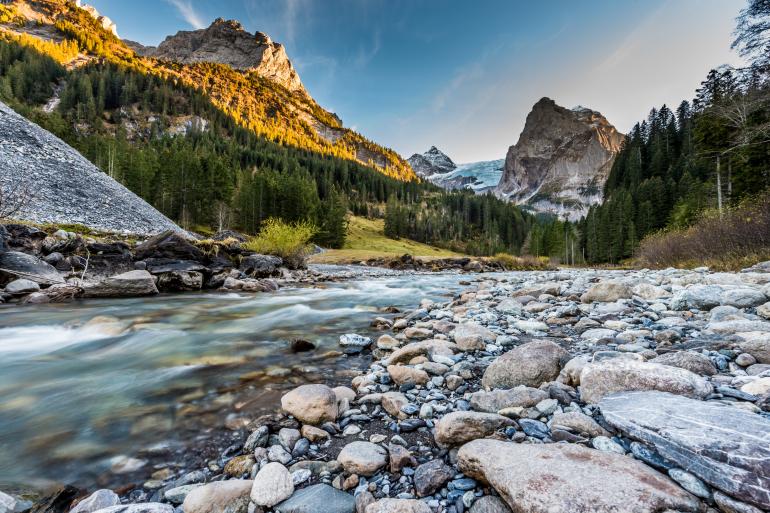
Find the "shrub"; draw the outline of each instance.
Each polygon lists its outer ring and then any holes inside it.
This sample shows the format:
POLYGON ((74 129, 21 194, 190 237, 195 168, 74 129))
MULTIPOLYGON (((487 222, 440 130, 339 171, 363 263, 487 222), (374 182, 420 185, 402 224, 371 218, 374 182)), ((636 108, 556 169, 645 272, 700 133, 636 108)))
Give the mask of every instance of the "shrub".
POLYGON ((498 253, 489 259, 505 268, 507 271, 532 270, 545 270, 553 268, 551 267, 548 257, 536 257, 528 255, 520 257, 506 253, 498 253))
POLYGON ((692 227, 660 232, 647 237, 642 241, 637 252, 637 258, 640 265, 657 268, 668 267, 693 267, 705 265, 720 270, 736 270, 770 258, 770 192, 766 192, 759 196, 746 200, 738 206, 726 209, 721 216, 714 210, 705 211, 692 227))
POLYGON ((289 268, 296 269, 305 267, 306 259, 310 252, 309 242, 318 230, 311 222, 303 221, 292 223, 287 223, 277 218, 270 218, 264 222, 258 235, 252 238, 243 245, 246 249, 260 253, 274 255, 281 257, 289 268))

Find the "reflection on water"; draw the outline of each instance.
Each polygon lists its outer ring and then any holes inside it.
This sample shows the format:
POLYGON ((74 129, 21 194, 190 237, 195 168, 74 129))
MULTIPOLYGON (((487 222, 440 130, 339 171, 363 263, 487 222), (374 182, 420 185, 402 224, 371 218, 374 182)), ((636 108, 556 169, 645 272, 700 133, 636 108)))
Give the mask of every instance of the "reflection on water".
POLYGON ((269 294, 206 293, 162 296, 144 299, 96 300, 59 305, 13 306, 0 308, 0 487, 5 483, 30 483, 37 479, 77 482, 86 486, 104 472, 121 470, 116 455, 135 455, 154 443, 192 440, 206 428, 235 427, 262 411, 274 408, 282 390, 307 380, 332 381, 349 367, 363 364, 359 360, 326 354, 337 349, 338 335, 347 332, 368 333, 372 314, 388 306, 415 307, 421 298, 442 299, 456 291, 461 277, 455 274, 364 276, 347 282, 326 284, 323 288, 292 288, 269 294), (293 354, 288 351, 288 340, 305 337, 319 347, 311 353, 293 354))

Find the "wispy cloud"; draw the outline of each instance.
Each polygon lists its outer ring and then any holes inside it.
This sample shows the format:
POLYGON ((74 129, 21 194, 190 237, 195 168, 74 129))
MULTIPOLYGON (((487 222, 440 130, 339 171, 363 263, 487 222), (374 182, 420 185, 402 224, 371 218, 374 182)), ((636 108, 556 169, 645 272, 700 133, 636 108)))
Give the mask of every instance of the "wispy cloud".
POLYGON ((166 2, 176 8, 182 18, 195 29, 201 29, 207 26, 201 15, 197 12, 192 4, 192 0, 166 0, 166 2))
POLYGON ((382 45, 381 31, 377 29, 373 31, 371 46, 367 47, 363 45, 359 47, 358 51, 353 60, 354 65, 359 68, 363 68, 378 54, 381 49, 382 45))

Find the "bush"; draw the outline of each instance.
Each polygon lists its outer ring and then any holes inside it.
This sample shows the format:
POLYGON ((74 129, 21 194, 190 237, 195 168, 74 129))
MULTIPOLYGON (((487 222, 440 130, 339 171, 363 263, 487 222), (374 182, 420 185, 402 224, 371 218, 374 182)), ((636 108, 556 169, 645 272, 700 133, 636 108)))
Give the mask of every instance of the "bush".
POLYGON ((506 253, 498 253, 488 259, 500 265, 508 271, 541 270, 552 269, 548 257, 536 257, 528 255, 522 257, 513 255, 506 253))
POLYGON ((310 222, 304 221, 293 223, 287 223, 277 218, 270 218, 264 222, 258 235, 252 238, 243 245, 246 249, 260 253, 273 255, 281 257, 289 268, 296 269, 305 267, 307 257, 310 253, 309 242, 317 231, 316 226, 310 222))
POLYGON ((736 207, 726 209, 720 217, 718 211, 711 210, 704 212, 693 226, 683 229, 660 232, 647 237, 641 243, 636 255, 639 265, 657 268, 670 267, 695 267, 705 265, 718 270, 736 270, 752 265, 758 261, 770 259, 770 192, 766 192, 757 197, 748 199, 736 207))

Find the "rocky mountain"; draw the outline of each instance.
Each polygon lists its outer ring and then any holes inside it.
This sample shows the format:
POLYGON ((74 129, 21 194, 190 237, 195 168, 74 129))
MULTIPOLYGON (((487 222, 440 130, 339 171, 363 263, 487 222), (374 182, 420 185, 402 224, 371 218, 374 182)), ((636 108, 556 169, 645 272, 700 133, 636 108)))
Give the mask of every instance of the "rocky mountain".
POLYGON ((470 189, 479 194, 493 191, 497 186, 503 173, 504 159, 476 162, 463 164, 459 164, 456 169, 450 172, 442 174, 435 174, 428 179, 433 183, 447 189, 470 189))
POLYGON ((418 176, 423 178, 427 178, 433 175, 447 173, 457 168, 457 165, 444 153, 433 145, 428 151, 422 154, 413 154, 407 161, 418 176))
MULTIPOLYGON (((394 151, 367 139, 359 133, 344 127, 339 117, 320 106, 305 89, 283 46, 262 33, 249 34, 237 21, 216 20, 209 28, 193 31, 183 31, 169 37, 157 47, 146 47, 138 43, 119 39, 113 22, 91 8, 73 0, 0 0, 4 15, 0 19, 0 36, 30 44, 29 36, 42 40, 44 44, 34 46, 39 51, 48 53, 71 71, 90 63, 124 66, 132 71, 202 93, 210 103, 239 125, 270 141, 323 155, 351 160, 398 180, 414 180, 416 176, 410 166, 394 151), (77 42, 77 54, 61 58, 62 51, 51 47, 64 39, 77 42)), ((120 115, 130 133, 133 124, 141 124, 141 120, 132 120, 130 114, 144 109, 125 109, 120 115)), ((150 112, 152 118, 158 120, 163 112, 150 112)), ((104 112, 104 118, 111 118, 112 113, 104 112)))
POLYGON ((527 117, 524 129, 517 143, 508 150, 503 173, 496 193, 520 204, 526 204, 536 211, 554 213, 575 221, 586 214, 589 206, 601 202, 603 187, 624 138, 607 119, 598 112, 582 107, 567 109, 558 105, 550 98, 543 98, 535 104, 527 117))
POLYGON ((167 230, 184 231, 151 206, 95 166, 63 141, 19 115, 0 101, 0 193, 0 214, 13 214, 12 218, 40 223, 78 224, 99 230, 139 234, 153 234, 167 230))
POLYGON ((185 64, 208 62, 223 64, 242 71, 253 71, 293 92, 297 91, 307 94, 295 69, 289 59, 283 45, 272 41, 267 34, 260 32, 253 34, 246 31, 238 21, 218 18, 208 28, 192 31, 180 31, 175 35, 169 36, 157 47, 145 46, 132 42, 126 42, 140 55, 185 64))

